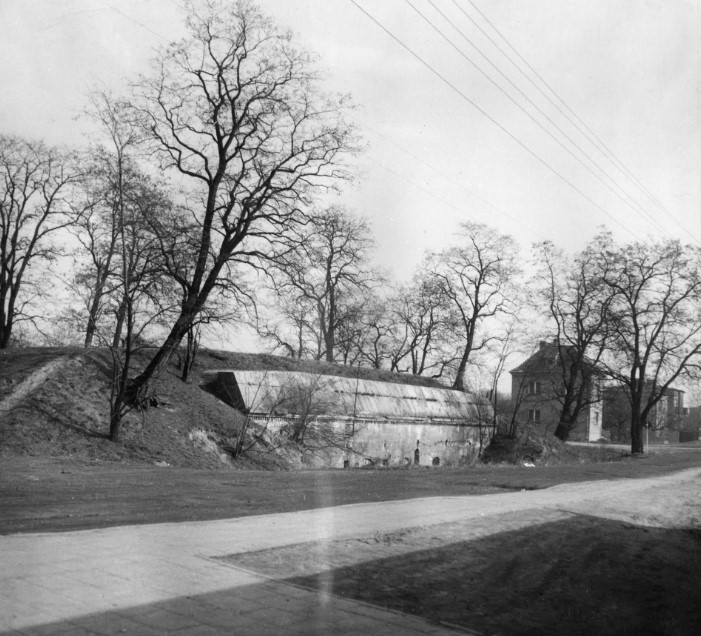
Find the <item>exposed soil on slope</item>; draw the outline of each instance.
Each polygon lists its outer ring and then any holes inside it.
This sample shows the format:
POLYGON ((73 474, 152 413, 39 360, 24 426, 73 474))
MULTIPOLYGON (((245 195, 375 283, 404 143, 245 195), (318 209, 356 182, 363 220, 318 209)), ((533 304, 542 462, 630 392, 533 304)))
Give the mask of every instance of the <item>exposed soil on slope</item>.
MULTIPOLYGON (((104 350, 60 349, 23 350, 0 351, 0 455, 5 456, 65 457, 106 462, 154 463, 205 468, 230 468, 235 464, 213 444, 210 438, 234 437, 242 420, 239 413, 199 387, 204 381, 196 370, 190 382, 182 383, 175 367, 171 367, 158 382, 156 389, 160 406, 145 413, 133 412, 125 417, 121 442, 108 441, 110 380, 112 365, 110 353, 104 350)), ((136 372, 149 358, 143 351, 137 358, 136 372)))

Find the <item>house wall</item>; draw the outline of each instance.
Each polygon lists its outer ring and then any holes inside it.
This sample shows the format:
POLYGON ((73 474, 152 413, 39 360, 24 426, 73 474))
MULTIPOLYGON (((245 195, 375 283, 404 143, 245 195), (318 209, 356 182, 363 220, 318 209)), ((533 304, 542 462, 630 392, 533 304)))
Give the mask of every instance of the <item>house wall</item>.
MULTIPOLYGON (((512 374, 512 401, 520 400, 517 417, 519 422, 528 423, 541 433, 546 434, 554 434, 559 422, 561 405, 556 390, 557 386, 551 375, 532 373, 526 376, 521 374, 512 374), (529 393, 528 387, 530 382, 540 382, 540 393, 534 394, 529 393), (540 422, 528 421, 529 411, 540 411, 540 422)), ((602 402, 598 401, 590 404, 582 410, 568 439, 572 441, 598 441, 602 436, 602 402)))
POLYGON ((596 442, 603 438, 603 402, 600 400, 589 405, 588 409, 579 419, 586 418, 586 421, 581 423, 578 421, 577 431, 586 431, 582 441, 587 441, 596 442))
MULTIPOLYGON (((644 434, 651 444, 660 444, 675 443, 679 438, 679 431, 682 427, 685 419, 684 412, 684 392, 670 387, 665 394, 650 410, 647 420, 650 427, 644 434)), ((605 427, 609 433, 612 441, 625 442, 630 441, 631 406, 629 400, 623 387, 617 386, 607 388, 604 403, 604 415, 605 427)), ((643 395, 643 402, 649 398, 649 392, 643 395)))
MULTIPOLYGON (((325 466, 338 468, 362 466, 371 464, 393 466, 415 465, 415 453, 418 448, 418 466, 458 465, 467 461, 478 452, 481 433, 486 444, 488 431, 486 427, 429 422, 396 422, 384 420, 362 421, 337 420, 324 422, 324 426, 332 428, 339 443, 336 447, 325 449, 325 466)), ((253 419, 260 424, 266 424, 270 432, 277 432, 293 423, 291 419, 283 418, 267 419, 262 417, 253 419)))

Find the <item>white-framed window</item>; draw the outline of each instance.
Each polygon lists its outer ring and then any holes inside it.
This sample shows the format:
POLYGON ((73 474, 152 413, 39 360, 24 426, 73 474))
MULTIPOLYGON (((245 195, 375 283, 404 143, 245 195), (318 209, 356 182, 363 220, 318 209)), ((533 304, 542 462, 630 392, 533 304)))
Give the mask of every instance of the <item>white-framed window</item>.
POLYGON ((529 395, 537 395, 541 394, 541 381, 528 381, 527 391, 529 395))
POLYGON ((538 423, 540 422, 541 412, 539 409, 529 409, 528 412, 528 421, 532 423, 538 423))

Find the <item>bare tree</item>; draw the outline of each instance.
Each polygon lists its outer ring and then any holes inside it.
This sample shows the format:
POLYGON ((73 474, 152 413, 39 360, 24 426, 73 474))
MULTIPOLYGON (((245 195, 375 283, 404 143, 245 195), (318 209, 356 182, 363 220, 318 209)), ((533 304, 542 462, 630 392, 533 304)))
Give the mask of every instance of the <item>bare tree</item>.
POLYGON ((132 360, 137 340, 148 326, 163 316, 174 296, 170 279, 165 276, 165 261, 161 259, 162 240, 157 231, 166 225, 165 220, 174 217, 173 207, 162 188, 140 169, 134 156, 140 134, 130 116, 132 111, 126 103, 114 99, 104 92, 92 95, 91 115, 98 123, 109 145, 93 150, 93 166, 86 184, 91 211, 78 226, 77 235, 88 252, 92 267, 81 273, 88 301, 88 309, 85 346, 90 345, 97 334, 105 342, 110 342, 113 361, 113 378, 110 405, 110 437, 114 442, 119 438, 121 419, 130 406, 126 398, 132 360), (98 319, 107 306, 111 306, 114 316, 111 338, 105 333, 97 333, 98 319))
POLYGON ((454 343, 454 329, 457 317, 454 308, 443 292, 441 280, 429 273, 422 271, 415 275, 410 284, 400 289, 390 302, 390 313, 393 326, 391 333, 390 356, 390 366, 392 371, 407 372, 417 375, 429 375, 436 378, 441 377, 456 361, 457 356, 454 343))
POLYGON ((161 371, 218 284, 230 273, 231 263, 254 265, 269 256, 282 237, 302 219, 301 211, 311 203, 311 196, 320 186, 331 187, 349 175, 340 162, 355 147, 352 129, 340 117, 346 101, 323 96, 318 89, 318 78, 311 55, 295 47, 289 34, 281 32, 249 3, 212 2, 187 2, 188 37, 159 53, 155 73, 135 84, 134 114, 162 169, 178 173, 189 187, 197 233, 192 240, 197 255, 183 285, 184 295, 179 312, 162 346, 131 387, 134 401, 141 402, 149 393, 150 381, 161 371))
POLYGON ((696 246, 684 246, 674 239, 633 243, 621 246, 612 245, 600 256, 606 260, 605 282, 615 296, 611 305, 612 348, 607 367, 608 374, 622 385, 631 402, 631 453, 644 453, 643 431, 654 408, 675 381, 699 377, 701 357, 701 250, 696 246))
POLYGON ((482 349, 489 340, 479 332, 485 321, 509 310, 510 286, 519 270, 517 262, 518 247, 513 237, 499 233, 485 224, 465 223, 461 227, 460 237, 463 243, 435 255, 431 258, 433 270, 443 293, 457 311, 459 324, 457 334, 461 343, 461 352, 453 385, 454 389, 466 391, 465 373, 471 354, 482 349))
POLYGON ((509 431, 512 436, 516 434, 516 420, 518 409, 522 400, 522 386, 513 398, 502 402, 502 397, 499 392, 499 384, 509 363, 515 356, 526 352, 530 338, 528 321, 524 320, 526 309, 524 302, 520 302, 514 308, 514 313, 504 317, 496 330, 492 332, 489 344, 482 356, 482 366, 486 380, 487 396, 492 407, 493 425, 493 431, 497 430, 500 418, 509 421, 509 431), (511 407, 517 407, 513 411, 511 407))
POLYGON ((363 362, 372 368, 379 369, 390 362, 391 357, 392 335, 394 327, 392 313, 388 310, 386 297, 382 297, 375 294, 365 296, 359 323, 359 327, 356 331, 357 336, 354 345, 358 353, 358 362, 363 362))
POLYGON ((294 303, 299 309, 314 308, 313 319, 307 310, 300 314, 300 321, 295 326, 300 329, 303 320, 316 326, 313 335, 320 346, 319 355, 329 362, 334 362, 340 345, 344 345, 344 358, 347 363, 353 340, 357 334, 351 332, 360 327, 359 310, 363 304, 363 297, 368 294, 378 277, 368 267, 369 251, 372 245, 369 225, 362 219, 341 208, 332 207, 313 216, 300 231, 291 249, 280 256, 275 262, 271 275, 276 295, 286 304, 294 303))
POLYGON ((81 212, 70 205, 71 189, 79 175, 76 159, 64 151, 12 136, 0 135, 0 350, 10 345, 13 328, 19 321, 34 319, 29 312, 27 290, 31 285, 31 275, 35 265, 55 259, 61 252, 60 246, 50 240, 56 233, 74 223, 81 212))
POLYGON ((119 251, 117 244, 120 232, 119 222, 125 200, 125 191, 136 184, 142 176, 131 156, 138 141, 137 131, 128 121, 126 104, 104 91, 96 90, 89 95, 90 104, 85 114, 98 124, 100 133, 106 141, 107 146, 101 144, 91 148, 86 158, 81 185, 86 201, 86 212, 76 225, 73 232, 82 246, 82 252, 88 256, 88 262, 78 269, 70 286, 84 300, 86 317, 84 347, 91 346, 111 292, 118 284, 112 279, 119 268, 115 261, 119 251))
POLYGON ((575 258, 568 258, 549 241, 536 246, 542 265, 537 277, 540 288, 539 297, 543 299, 548 309, 548 317, 554 326, 554 333, 561 373, 551 390, 560 403, 560 415, 555 435, 565 442, 581 415, 592 404, 601 400, 600 387, 602 378, 599 368, 600 362, 610 344, 610 308, 613 298, 612 291, 605 281, 608 274, 608 261, 600 255, 611 245, 611 237, 606 233, 602 233, 575 258))
POLYGON ((253 324, 259 336, 269 343, 273 352, 281 351, 289 357, 299 359, 307 357, 319 359, 323 356, 323 344, 319 334, 315 318, 316 310, 311 300, 296 296, 288 296, 274 295, 273 301, 265 308, 259 301, 259 310, 254 317, 253 324), (260 314, 265 315, 262 319, 260 314))

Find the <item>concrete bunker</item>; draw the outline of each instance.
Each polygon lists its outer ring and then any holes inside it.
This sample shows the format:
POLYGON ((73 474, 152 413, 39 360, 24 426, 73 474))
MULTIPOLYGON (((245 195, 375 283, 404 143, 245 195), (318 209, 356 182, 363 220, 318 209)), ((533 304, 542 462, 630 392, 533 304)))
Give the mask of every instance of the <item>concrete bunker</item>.
POLYGON ((420 466, 458 465, 472 456, 479 444, 480 434, 491 419, 491 410, 487 402, 472 394, 441 388, 292 371, 257 371, 222 369, 207 372, 212 375, 211 384, 219 397, 244 413, 272 434, 287 434, 303 421, 311 434, 310 439, 327 441, 327 465, 340 468, 366 465, 389 466, 415 465, 420 466))

